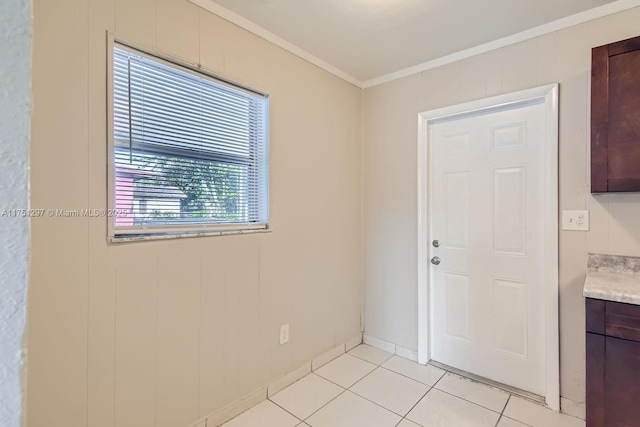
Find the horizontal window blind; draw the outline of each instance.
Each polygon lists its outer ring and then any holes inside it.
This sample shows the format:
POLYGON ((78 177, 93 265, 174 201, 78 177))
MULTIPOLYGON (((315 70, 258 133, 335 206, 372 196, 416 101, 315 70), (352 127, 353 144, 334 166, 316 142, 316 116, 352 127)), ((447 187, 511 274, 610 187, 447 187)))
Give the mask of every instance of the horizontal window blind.
POLYGON ((266 96, 212 78, 116 44, 113 59, 114 174, 114 230, 116 235, 171 232, 209 228, 240 229, 266 225, 268 221, 267 140, 268 100, 266 96))

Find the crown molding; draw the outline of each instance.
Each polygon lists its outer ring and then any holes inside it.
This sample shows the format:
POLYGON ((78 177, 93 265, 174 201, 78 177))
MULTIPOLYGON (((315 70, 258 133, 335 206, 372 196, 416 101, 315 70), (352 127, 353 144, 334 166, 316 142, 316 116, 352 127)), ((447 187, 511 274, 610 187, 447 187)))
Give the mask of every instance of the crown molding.
POLYGON ((606 16, 640 6, 640 0, 618 0, 607 4, 591 9, 545 24, 477 46, 448 55, 413 66, 363 82, 362 87, 365 89, 435 68, 481 54, 521 42, 606 16))
POLYGON ((274 44, 336 76, 358 87, 363 88, 362 82, 358 79, 290 42, 280 37, 242 16, 224 7, 212 0, 189 0, 189 1, 206 10, 274 44))
POLYGON ((508 36, 464 50, 368 80, 364 82, 312 54, 298 46, 280 37, 242 16, 222 6, 213 0, 188 0, 198 6, 248 31, 354 85, 363 89, 375 86, 445 65, 494 50, 518 43, 583 23, 640 6, 640 0, 619 0, 563 18, 508 36))

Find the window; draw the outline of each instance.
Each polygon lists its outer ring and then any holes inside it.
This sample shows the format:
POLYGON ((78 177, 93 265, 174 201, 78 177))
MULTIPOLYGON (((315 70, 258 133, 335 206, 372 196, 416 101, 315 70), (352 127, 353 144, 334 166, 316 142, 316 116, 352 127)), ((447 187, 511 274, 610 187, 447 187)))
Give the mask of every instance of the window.
POLYGON ((267 229, 268 219, 268 97, 264 95, 168 62, 116 43, 113 50, 112 91, 113 135, 111 149, 112 162, 110 166, 112 186, 110 208, 114 213, 110 235, 116 238, 140 236, 267 229))

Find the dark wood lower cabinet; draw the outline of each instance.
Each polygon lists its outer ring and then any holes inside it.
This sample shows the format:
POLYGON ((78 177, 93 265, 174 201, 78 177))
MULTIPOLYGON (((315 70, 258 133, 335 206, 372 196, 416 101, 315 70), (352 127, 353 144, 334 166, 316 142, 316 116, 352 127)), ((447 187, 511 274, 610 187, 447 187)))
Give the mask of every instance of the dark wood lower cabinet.
POLYGON ((640 343, 606 336, 605 349, 605 425, 614 427, 637 427, 640 423, 640 343))
POLYGON ((636 340, 640 332, 640 306, 587 299, 586 367, 587 371, 586 399, 587 411, 586 427, 640 427, 640 340, 636 340))
POLYGON ((587 425, 590 427, 605 427, 605 336, 591 333, 587 333, 586 340, 587 363, 586 368, 587 381, 586 388, 586 411, 587 425))

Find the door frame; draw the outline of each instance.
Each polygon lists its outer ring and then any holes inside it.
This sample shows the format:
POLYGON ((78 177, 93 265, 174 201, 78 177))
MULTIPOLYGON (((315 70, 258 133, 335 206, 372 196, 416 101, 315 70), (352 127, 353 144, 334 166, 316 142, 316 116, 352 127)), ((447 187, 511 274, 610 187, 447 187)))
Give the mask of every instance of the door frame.
POLYGON ((544 238, 544 279, 546 363, 546 390, 545 401, 547 406, 556 411, 560 411, 560 387, 559 320, 558 231, 558 106, 559 88, 558 83, 534 88, 419 113, 418 121, 418 222, 418 359, 420 364, 426 364, 430 359, 430 279, 429 248, 430 236, 428 212, 432 203, 431 199, 432 193, 429 180, 431 169, 431 138, 429 127, 433 121, 466 116, 500 108, 507 108, 542 100, 545 106, 545 122, 544 175, 545 179, 544 188, 545 193, 544 220, 545 231, 544 238))

